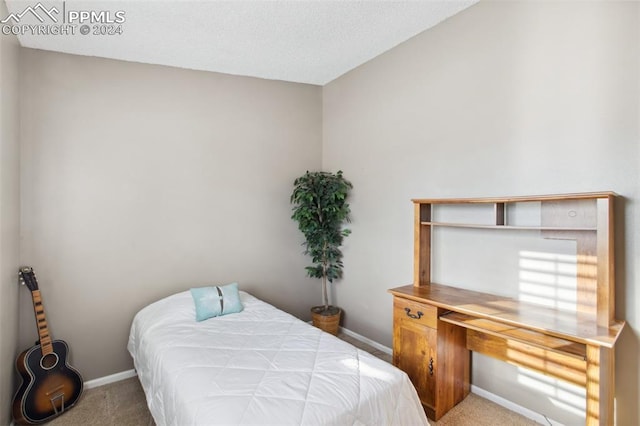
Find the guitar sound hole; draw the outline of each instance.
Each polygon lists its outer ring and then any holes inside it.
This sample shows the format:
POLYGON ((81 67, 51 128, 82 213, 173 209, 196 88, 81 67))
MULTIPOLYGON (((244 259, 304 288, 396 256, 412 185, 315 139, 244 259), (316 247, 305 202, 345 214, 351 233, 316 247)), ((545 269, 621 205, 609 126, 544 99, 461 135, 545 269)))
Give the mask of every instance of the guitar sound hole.
POLYGON ((58 362, 58 358, 57 354, 53 353, 51 353, 46 355, 41 359, 40 363, 42 368, 46 370, 48 370, 56 366, 58 362))

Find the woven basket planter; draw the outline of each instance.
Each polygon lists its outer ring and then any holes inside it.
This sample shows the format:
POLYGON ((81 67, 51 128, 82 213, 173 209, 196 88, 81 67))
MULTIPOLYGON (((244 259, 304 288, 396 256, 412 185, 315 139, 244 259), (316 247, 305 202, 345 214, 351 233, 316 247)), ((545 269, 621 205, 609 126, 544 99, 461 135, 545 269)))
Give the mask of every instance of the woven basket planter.
POLYGON ((324 306, 318 306, 311 308, 312 318, 312 322, 314 326, 330 334, 337 335, 338 333, 342 310, 336 307, 330 306, 328 312, 324 311, 324 306))

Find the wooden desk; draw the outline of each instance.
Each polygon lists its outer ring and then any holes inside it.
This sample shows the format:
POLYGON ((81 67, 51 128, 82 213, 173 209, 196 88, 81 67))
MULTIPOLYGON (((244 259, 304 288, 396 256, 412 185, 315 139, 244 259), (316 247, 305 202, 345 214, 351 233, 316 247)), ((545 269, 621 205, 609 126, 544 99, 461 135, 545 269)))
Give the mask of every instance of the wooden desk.
POLYGON ((469 394, 470 350, 586 387, 586 425, 612 425, 614 394, 614 345, 625 323, 615 318, 614 203, 617 196, 613 191, 588 193, 480 198, 414 199, 414 281, 412 285, 389 290, 394 296, 394 317, 393 359, 395 365, 407 372, 416 388, 429 417, 437 420, 469 394), (576 246, 576 313, 569 313, 490 294, 476 292, 433 283, 431 259, 434 251, 432 233, 439 227, 514 233, 537 233, 541 238, 573 240, 576 246), (518 211, 518 206, 539 209, 539 219, 534 224, 520 222, 517 214, 510 218, 511 213, 518 211), (446 209, 461 208, 474 217, 471 221, 461 221, 446 216, 446 209))
POLYGON ((581 313, 565 313, 499 296, 431 283, 420 287, 410 285, 389 290, 394 296, 394 324, 393 357, 394 364, 408 373, 416 388, 429 417, 437 420, 469 394, 470 351, 474 351, 563 380, 585 387, 587 403, 587 425, 613 425, 614 345, 625 323, 617 321, 610 327, 598 326, 594 316, 581 313))

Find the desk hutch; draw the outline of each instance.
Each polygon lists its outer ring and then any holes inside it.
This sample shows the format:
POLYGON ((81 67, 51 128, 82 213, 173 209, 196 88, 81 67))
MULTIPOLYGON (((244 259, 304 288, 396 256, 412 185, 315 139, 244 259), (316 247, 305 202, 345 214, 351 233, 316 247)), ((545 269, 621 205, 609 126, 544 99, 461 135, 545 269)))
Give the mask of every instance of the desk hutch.
POLYGON ((523 197, 448 199, 414 199, 414 284, 388 290, 393 296, 393 363, 409 374, 429 418, 437 420, 468 395, 470 388, 470 350, 586 387, 586 425, 612 425, 614 394, 614 345, 625 323, 615 319, 614 230, 614 192, 600 192, 523 197), (577 261, 576 312, 569 312, 496 295, 463 289, 431 282, 431 254, 438 249, 431 244, 433 227, 481 228, 503 232, 537 231, 542 238, 575 240, 577 261), (433 221, 435 209, 444 205, 491 205, 490 218, 479 218, 473 223, 433 221), (507 212, 518 203, 539 203, 540 222, 534 226, 523 226, 509 223, 507 212))

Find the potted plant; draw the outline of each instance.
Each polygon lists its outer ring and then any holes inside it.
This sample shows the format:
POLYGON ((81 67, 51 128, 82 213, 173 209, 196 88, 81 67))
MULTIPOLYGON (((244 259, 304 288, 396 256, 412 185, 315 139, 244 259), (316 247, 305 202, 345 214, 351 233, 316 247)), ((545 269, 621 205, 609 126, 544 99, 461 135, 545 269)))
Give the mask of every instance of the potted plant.
POLYGON ((349 221, 350 208, 347 199, 352 184, 344 178, 341 170, 336 173, 324 172, 307 172, 302 176, 297 178, 294 182, 294 189, 290 199, 293 206, 292 218, 298 223, 298 227, 305 237, 305 253, 311 256, 313 265, 305 268, 309 277, 321 279, 323 305, 310 308, 314 326, 336 335, 342 311, 337 307, 330 305, 328 300, 327 283, 342 277, 343 267, 341 246, 343 242, 343 238, 350 234, 350 230, 343 227, 344 223, 349 221))

